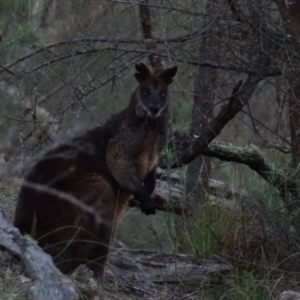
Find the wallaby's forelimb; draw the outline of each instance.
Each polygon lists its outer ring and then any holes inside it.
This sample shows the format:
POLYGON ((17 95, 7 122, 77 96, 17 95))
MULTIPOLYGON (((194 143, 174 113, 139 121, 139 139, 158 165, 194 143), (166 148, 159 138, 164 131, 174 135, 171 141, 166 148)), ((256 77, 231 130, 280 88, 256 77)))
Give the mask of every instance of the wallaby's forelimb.
POLYGON ((144 187, 150 196, 152 194, 155 189, 156 183, 156 168, 154 168, 147 176, 144 181, 144 187))

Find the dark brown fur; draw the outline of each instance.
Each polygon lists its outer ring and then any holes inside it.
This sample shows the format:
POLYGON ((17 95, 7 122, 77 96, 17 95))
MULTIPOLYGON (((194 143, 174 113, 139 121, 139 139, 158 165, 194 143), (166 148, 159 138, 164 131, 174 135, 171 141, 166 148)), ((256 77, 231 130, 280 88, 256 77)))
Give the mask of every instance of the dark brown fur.
POLYGON ((119 113, 110 118, 104 126, 98 127, 74 139, 68 143, 60 145, 48 151, 27 175, 19 195, 14 224, 24 234, 30 234, 36 238, 40 246, 53 257, 54 261, 63 273, 68 273, 74 270, 79 264, 86 263, 96 277, 101 277, 114 232, 114 228, 122 213, 129 197, 133 194, 141 203, 141 210, 147 214, 155 214, 155 205, 150 196, 155 187, 155 170, 160 153, 165 144, 167 136, 167 122, 169 99, 162 96, 168 93, 168 87, 178 68, 167 69, 159 76, 152 75, 144 64, 136 66, 139 85, 133 95, 129 106, 119 113), (95 215, 89 213, 66 200, 64 193, 93 208, 95 215), (150 89, 149 98, 144 89, 150 89), (40 185, 46 189, 39 189, 40 185))

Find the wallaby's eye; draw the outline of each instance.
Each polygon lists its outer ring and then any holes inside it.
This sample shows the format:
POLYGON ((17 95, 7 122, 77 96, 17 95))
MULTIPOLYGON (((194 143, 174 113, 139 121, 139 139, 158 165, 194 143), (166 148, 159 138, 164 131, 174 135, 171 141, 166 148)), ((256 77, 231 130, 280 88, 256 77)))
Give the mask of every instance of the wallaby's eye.
POLYGON ((149 97, 150 91, 147 89, 143 89, 142 92, 143 96, 147 97, 148 95, 149 97))
POLYGON ((162 99, 166 98, 165 97, 165 93, 161 92, 163 93, 160 93, 161 100, 162 99))

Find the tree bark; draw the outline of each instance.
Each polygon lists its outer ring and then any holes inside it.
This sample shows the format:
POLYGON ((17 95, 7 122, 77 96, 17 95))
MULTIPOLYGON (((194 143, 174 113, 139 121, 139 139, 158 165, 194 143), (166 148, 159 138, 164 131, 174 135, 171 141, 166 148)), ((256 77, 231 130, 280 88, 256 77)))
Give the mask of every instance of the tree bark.
MULTIPOLYGON (((257 84, 261 81, 261 76, 252 74, 254 75, 249 75, 247 79, 243 85, 242 81, 238 82, 228 100, 228 103, 222 106, 220 111, 216 117, 207 124, 203 125, 199 134, 192 144, 184 151, 179 154, 179 158, 174 162, 171 168, 177 168, 187 164, 191 162, 200 154, 202 150, 206 148, 210 143, 222 130, 230 120, 234 118, 239 111, 248 103, 252 95, 256 88, 257 84)), ((264 59, 264 55, 259 55, 257 62, 258 66, 260 62, 262 67, 268 63, 264 59)))
MULTIPOLYGON (((289 104, 290 122, 291 144, 292 144, 291 151, 293 164, 299 164, 300 160, 300 86, 300 72, 298 71, 293 74, 293 77, 289 79, 289 104)), ((299 57, 300 53, 300 2, 296 0, 276 0, 283 22, 286 31, 299 57)))
MULTIPOLYGON (((185 214, 183 218, 177 221, 176 226, 179 246, 188 244, 186 240, 193 227, 193 215, 199 204, 202 205, 206 202, 206 195, 204 190, 209 188, 208 181, 210 177, 211 169, 211 163, 210 158, 199 155, 188 165, 185 190, 185 196, 186 206, 184 210, 185 214)), ((198 135, 202 127, 207 125, 213 117, 214 99, 214 89, 216 85, 216 77, 217 73, 216 69, 206 68, 198 64, 194 84, 194 94, 190 132, 191 135, 198 135)), ((219 43, 217 33, 219 25, 218 11, 221 9, 221 0, 207 1, 205 14, 209 16, 204 18, 200 26, 200 30, 204 32, 205 37, 201 40, 198 52, 198 60, 216 61, 219 54, 219 43)), ((182 247, 178 249, 184 250, 182 247)))
MULTIPOLYGON (((213 117, 214 99, 214 89, 216 85, 216 78, 217 74, 216 69, 206 68, 199 64, 197 68, 194 84, 194 97, 192 113, 192 121, 190 131, 190 135, 198 135, 203 125, 209 123, 213 117)), ((210 177, 211 167, 211 163, 209 158, 200 155, 188 166, 186 190, 190 204, 190 211, 194 211, 196 203, 204 203, 205 195, 202 188, 208 188, 208 178, 210 177)), ((217 61, 219 46, 217 32, 219 25, 218 11, 220 10, 221 5, 221 0, 215 0, 207 2, 206 15, 212 16, 211 18, 205 17, 202 26, 202 30, 205 30, 205 36, 202 40, 199 48, 198 55, 199 60, 208 60, 217 61)))

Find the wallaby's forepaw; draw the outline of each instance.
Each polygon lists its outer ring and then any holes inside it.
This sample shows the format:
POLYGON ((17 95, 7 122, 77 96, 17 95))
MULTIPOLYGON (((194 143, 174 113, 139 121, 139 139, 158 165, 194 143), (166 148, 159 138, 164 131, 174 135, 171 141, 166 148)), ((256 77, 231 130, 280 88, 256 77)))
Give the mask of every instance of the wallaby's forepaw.
POLYGON ((150 214, 154 215, 156 212, 155 208, 155 204, 153 200, 149 201, 143 202, 141 204, 141 212, 147 214, 145 215, 150 215, 150 214))

